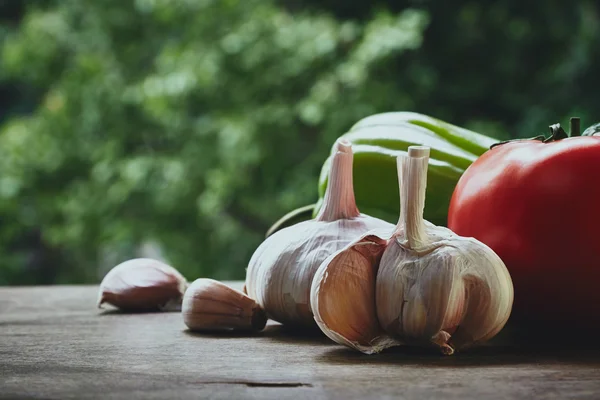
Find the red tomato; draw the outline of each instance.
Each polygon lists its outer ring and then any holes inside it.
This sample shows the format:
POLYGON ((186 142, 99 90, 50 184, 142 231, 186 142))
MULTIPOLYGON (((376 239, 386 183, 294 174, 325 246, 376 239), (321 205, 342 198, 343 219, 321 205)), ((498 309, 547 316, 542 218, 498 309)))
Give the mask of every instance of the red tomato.
POLYGON ((584 327, 597 325, 600 321, 600 143, 599 137, 573 137, 547 143, 531 140, 501 144, 486 152, 469 167, 459 181, 452 197, 449 210, 449 228, 461 236, 474 237, 491 247, 504 261, 511 275, 515 290, 513 315, 533 322, 572 323, 584 327))

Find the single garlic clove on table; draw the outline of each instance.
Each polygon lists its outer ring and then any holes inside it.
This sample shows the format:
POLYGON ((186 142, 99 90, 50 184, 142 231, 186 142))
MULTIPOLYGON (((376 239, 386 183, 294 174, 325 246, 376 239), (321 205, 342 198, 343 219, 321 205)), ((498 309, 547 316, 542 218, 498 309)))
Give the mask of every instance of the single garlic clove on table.
POLYGON ((107 273, 100 285, 97 305, 100 308, 105 302, 125 311, 180 310, 182 297, 187 285, 186 279, 174 268, 160 261, 144 258, 139 258, 126 261, 118 265, 107 273))
POLYGON ((265 327, 267 320, 266 314, 256 302, 241 292, 213 279, 202 278, 194 281, 186 291, 183 299, 182 312, 184 322, 191 331, 237 330, 260 331, 265 327))

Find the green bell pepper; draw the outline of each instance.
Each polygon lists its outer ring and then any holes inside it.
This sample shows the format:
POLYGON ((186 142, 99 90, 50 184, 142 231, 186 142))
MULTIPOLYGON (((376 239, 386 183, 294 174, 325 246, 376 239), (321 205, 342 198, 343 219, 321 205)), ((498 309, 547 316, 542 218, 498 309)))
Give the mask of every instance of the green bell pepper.
MULTIPOLYGON (((399 211, 399 190, 397 176, 396 161, 397 155, 406 154, 409 145, 423 145, 431 148, 430 154, 426 203, 424 213, 426 219, 437 225, 445 225, 451 195, 459 178, 475 159, 489 149, 497 140, 421 114, 410 112, 394 112, 373 115, 360 120, 342 137, 352 143, 354 155, 353 176, 355 195, 358 207, 362 212, 378 217, 393 223, 397 222, 399 211)), ((319 200, 313 207, 307 206, 291 212, 275 223, 268 232, 267 236, 284 227, 316 215, 321 206, 327 185, 331 156, 325 162, 322 168, 319 181, 319 200)))

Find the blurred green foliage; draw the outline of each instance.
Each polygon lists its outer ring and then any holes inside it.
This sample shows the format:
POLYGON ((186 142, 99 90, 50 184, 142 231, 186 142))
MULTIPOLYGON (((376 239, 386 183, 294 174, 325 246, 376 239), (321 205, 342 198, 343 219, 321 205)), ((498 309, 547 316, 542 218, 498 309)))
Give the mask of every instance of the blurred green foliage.
POLYGON ((575 3, 503 0, 492 4, 470 1, 379 2, 240 0, 86 0, 32 1, 0 0, 0 102, 0 284, 67 283, 96 282, 115 264, 143 253, 149 246, 191 280, 203 275, 222 279, 242 279, 248 259, 271 223, 290 209, 316 201, 318 172, 334 140, 360 118, 383 111, 410 110, 432 115, 498 138, 533 136, 546 131, 549 123, 566 122, 569 115, 580 115, 584 127, 599 119, 600 99, 595 92, 600 83, 600 6, 592 0, 575 3))

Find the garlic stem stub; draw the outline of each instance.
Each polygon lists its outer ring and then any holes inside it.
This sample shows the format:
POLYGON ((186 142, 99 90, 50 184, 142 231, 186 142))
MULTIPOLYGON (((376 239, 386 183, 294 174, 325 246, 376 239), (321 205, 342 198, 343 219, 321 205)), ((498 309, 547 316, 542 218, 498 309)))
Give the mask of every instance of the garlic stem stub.
POLYGON ((407 155, 398 157, 398 170, 401 204, 398 225, 390 232, 370 232, 359 238, 324 261, 317 271, 311 290, 311 297, 318 326, 333 340, 368 354, 376 353, 388 347, 404 344, 435 346, 444 354, 453 354, 456 348, 465 348, 489 339, 499 332, 508 320, 513 302, 513 288, 511 279, 503 262, 490 248, 475 239, 461 237, 446 228, 433 225, 423 219, 429 148, 411 145, 407 155))
POLYGON ((264 308, 270 318, 287 325, 310 327, 316 327, 310 302, 310 289, 315 272, 321 263, 332 254, 345 247, 348 243, 372 229, 394 227, 387 222, 360 213, 355 202, 352 177, 353 154, 351 144, 344 140, 338 140, 331 162, 329 182, 324 199, 324 205, 315 219, 299 223, 283 229, 268 237, 256 250, 249 263, 246 280, 246 288, 248 295, 264 308))
POLYGON ((175 311, 180 310, 182 298, 187 286, 187 281, 176 269, 160 261, 146 258, 139 258, 126 261, 116 266, 107 273, 100 285, 97 305, 100 309, 105 302, 125 311, 152 311, 156 310, 169 311, 175 311))
POLYGON ((268 317, 258 304, 243 293, 213 279, 201 278, 196 280, 189 286, 184 295, 182 307, 182 314, 184 322, 191 331, 208 331, 231 330, 258 331, 264 329, 268 317))

